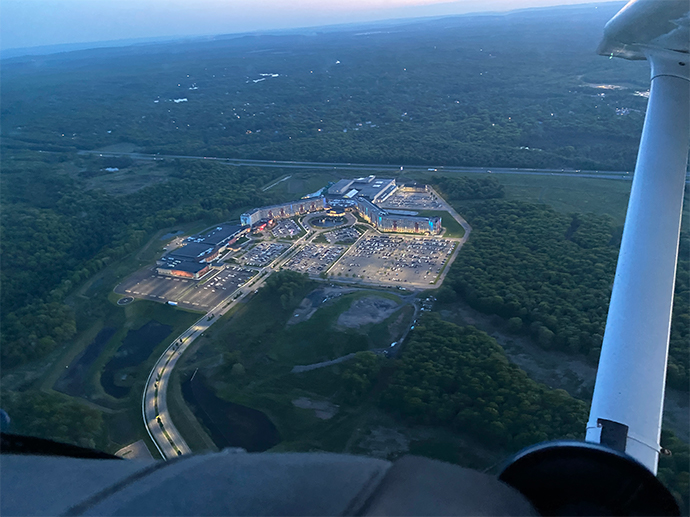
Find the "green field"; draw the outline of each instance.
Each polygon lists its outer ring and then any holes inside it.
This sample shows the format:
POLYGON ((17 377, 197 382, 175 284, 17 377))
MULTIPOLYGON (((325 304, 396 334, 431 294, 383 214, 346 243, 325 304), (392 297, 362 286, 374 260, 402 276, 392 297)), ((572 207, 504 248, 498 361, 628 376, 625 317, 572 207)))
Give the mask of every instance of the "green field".
MULTIPOLYGON (((632 181, 562 176, 556 173, 551 175, 492 174, 492 178, 503 184, 505 191, 505 199, 547 204, 560 212, 567 213, 571 212, 605 214, 613 218, 616 223, 622 224, 625 216, 632 181)), ((447 174, 440 171, 433 174, 451 177, 461 176, 478 179, 483 176, 475 173, 459 173, 447 174)), ((422 173, 417 181, 430 181, 430 176, 422 173)), ((472 200, 454 202, 458 205, 477 202, 472 200)))
MULTIPOLYGON (((338 297, 317 310, 310 319, 296 325, 286 326, 296 305, 319 284, 310 281, 301 289, 290 307, 284 309, 277 297, 263 289, 231 317, 222 320, 210 339, 194 353, 185 357, 180 369, 180 377, 185 378, 198 369, 208 377, 217 394, 224 399, 260 410, 269 416, 280 432, 283 441, 273 450, 320 450, 343 451, 362 415, 362 408, 342 403, 343 381, 342 374, 347 371, 349 362, 297 374, 290 373, 293 366, 310 364, 339 357, 356 351, 387 347, 408 325, 413 313, 412 307, 403 303, 395 293, 363 290, 338 297), (393 300, 399 305, 384 321, 354 329, 338 328, 336 322, 341 313, 349 309, 354 301, 372 295, 393 300), (313 410, 296 407, 292 402, 302 397, 334 405, 337 413, 330 419, 319 419, 313 410), (239 363, 244 367, 241 375, 233 374, 233 364, 239 363)), ((201 443, 197 433, 193 433, 192 443, 201 443)), ((181 417, 179 410, 174 419, 181 417)))
POLYGON ((631 185, 630 181, 552 176, 543 176, 497 175, 498 180, 504 185, 506 193, 506 199, 548 204, 559 212, 568 213, 572 212, 604 214, 613 218, 620 225, 624 221, 631 185))

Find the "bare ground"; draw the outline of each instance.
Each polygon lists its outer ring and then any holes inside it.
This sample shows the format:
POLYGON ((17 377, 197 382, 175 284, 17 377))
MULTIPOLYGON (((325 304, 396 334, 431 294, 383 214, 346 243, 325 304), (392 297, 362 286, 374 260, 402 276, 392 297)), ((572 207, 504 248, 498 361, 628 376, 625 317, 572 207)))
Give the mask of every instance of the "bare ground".
POLYGON ((309 320, 316 311, 330 300, 335 299, 342 295, 355 291, 356 289, 337 286, 329 287, 318 288, 307 295, 301 302, 285 326, 289 326, 309 320))
POLYGON ((326 401, 316 401, 305 397, 301 397, 296 399, 292 400, 292 404, 298 408, 314 410, 316 418, 327 420, 333 417, 338 412, 339 406, 326 401))
POLYGON ((396 301, 390 299, 372 295, 356 300, 347 311, 343 312, 339 317, 337 321, 338 326, 350 328, 357 328, 372 323, 378 323, 383 321, 400 307, 396 301))

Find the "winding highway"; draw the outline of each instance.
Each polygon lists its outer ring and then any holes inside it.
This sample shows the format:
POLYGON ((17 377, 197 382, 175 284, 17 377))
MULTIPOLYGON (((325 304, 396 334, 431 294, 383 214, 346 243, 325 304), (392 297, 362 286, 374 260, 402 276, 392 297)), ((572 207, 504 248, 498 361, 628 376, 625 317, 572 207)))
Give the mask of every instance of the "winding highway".
POLYGON ((308 232, 301 237, 273 263, 273 268, 269 267, 263 268, 258 275, 228 296, 175 339, 157 360, 147 379, 142 399, 142 415, 147 432, 163 459, 169 459, 192 452, 190 448, 172 421, 167 404, 168 383, 177 362, 192 343, 227 312, 253 292, 262 287, 267 278, 296 252, 304 242, 314 238, 315 234, 308 232))
POLYGON ((217 305, 179 336, 173 342, 158 359, 150 373, 146 383, 142 400, 142 414, 149 436, 164 459, 170 459, 179 455, 191 453, 191 450, 173 423, 167 405, 167 396, 168 384, 176 363, 192 343, 234 306, 255 290, 261 287, 272 271, 264 268, 265 274, 257 278, 236 291, 217 305), (238 290, 241 294, 237 296, 238 290))

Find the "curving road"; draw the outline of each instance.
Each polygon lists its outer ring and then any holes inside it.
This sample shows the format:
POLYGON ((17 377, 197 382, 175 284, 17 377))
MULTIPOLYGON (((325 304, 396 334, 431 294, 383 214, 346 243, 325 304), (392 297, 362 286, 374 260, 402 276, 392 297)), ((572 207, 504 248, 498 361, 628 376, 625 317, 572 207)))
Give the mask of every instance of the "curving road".
POLYGON ((274 262, 274 267, 263 268, 255 278, 227 297, 174 340, 158 359, 148 377, 142 399, 142 416, 149 436, 164 460, 192 452, 190 448, 172 421, 167 404, 167 396, 168 384, 176 363, 192 343, 234 306, 262 286, 266 279, 295 253, 304 242, 314 237, 314 233, 307 233, 299 239, 274 262))
POLYGON ((254 283, 244 285, 241 294, 234 299, 239 290, 234 292, 206 314, 174 340, 157 361, 150 373, 146 383, 142 400, 142 414, 147 431, 159 452, 164 459, 169 459, 179 455, 191 453, 191 450, 173 423, 168 410, 167 401, 167 395, 168 383, 177 362, 189 346, 223 315, 247 296, 251 291, 259 288, 270 275, 272 270, 264 269, 265 275, 254 279, 254 283))

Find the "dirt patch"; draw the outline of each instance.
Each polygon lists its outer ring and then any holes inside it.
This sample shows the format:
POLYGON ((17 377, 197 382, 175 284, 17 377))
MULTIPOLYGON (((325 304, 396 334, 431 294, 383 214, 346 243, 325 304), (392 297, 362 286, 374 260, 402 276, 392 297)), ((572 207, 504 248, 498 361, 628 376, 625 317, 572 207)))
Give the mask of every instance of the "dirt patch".
POLYGON ((396 301, 374 295, 365 297, 355 301, 348 310, 342 313, 337 320, 337 325, 342 327, 353 328, 357 328, 372 323, 378 323, 383 321, 397 310, 399 306, 396 301))
POLYGON ((317 401, 304 397, 300 397, 300 398, 292 400, 292 404, 299 408, 313 410, 317 419, 327 420, 336 415, 340 407, 327 401, 317 401))
POLYGON ((336 286, 330 287, 331 286, 317 289, 308 294, 302 301, 286 324, 287 327, 309 320, 316 310, 328 302, 341 296, 355 291, 355 289, 336 286))
POLYGON ((114 455, 127 459, 154 460, 143 439, 138 441, 124 447, 116 452, 114 455))
POLYGON ((371 428, 371 432, 358 443, 358 447, 366 449, 371 456, 386 459, 393 457, 397 457, 408 452, 410 444, 410 439, 398 430, 384 427, 371 428))

